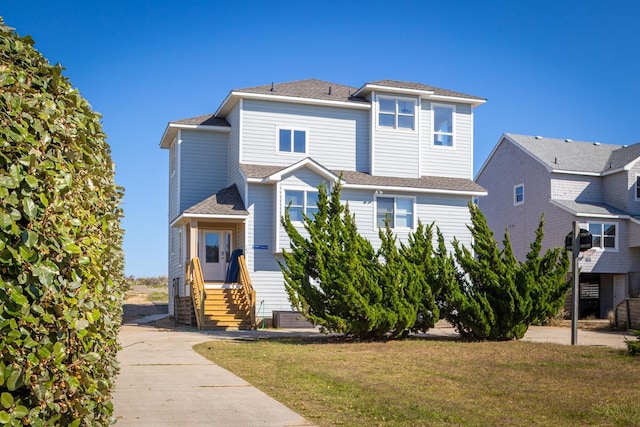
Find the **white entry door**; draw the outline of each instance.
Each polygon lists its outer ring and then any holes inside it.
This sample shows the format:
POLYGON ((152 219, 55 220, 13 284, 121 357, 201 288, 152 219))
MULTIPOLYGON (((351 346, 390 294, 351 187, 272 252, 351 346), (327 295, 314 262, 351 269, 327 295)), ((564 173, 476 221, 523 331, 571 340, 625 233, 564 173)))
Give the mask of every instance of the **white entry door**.
POLYGON ((224 281, 231 252, 231 232, 226 230, 202 230, 199 234, 199 254, 204 280, 208 282, 215 281, 220 282, 224 281))

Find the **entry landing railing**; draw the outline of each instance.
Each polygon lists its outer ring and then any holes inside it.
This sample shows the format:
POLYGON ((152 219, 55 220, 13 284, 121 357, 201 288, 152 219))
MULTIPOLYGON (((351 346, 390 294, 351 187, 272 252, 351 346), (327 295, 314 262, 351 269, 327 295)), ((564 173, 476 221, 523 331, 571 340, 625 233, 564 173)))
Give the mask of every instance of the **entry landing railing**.
POLYGON ((256 299, 256 293, 252 286, 246 262, 244 255, 240 255, 238 258, 239 264, 239 274, 238 281, 244 294, 249 306, 249 311, 251 323, 251 328, 254 328, 256 325, 255 321, 256 299))
POLYGON ((198 257, 193 257, 188 265, 187 277, 189 281, 191 292, 192 301, 193 301, 197 326, 200 331, 204 322, 204 310, 205 294, 204 281, 200 262, 198 257))

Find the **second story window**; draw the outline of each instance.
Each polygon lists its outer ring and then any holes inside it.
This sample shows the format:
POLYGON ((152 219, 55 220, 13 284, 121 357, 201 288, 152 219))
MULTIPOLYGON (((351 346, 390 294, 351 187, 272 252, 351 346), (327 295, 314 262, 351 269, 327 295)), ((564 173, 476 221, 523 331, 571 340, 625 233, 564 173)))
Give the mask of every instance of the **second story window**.
POLYGON ((415 101, 389 98, 379 98, 379 105, 378 124, 382 127, 388 127, 396 129, 414 129, 415 117, 415 101))
POLYGON ((284 197, 284 208, 289 210, 290 218, 292 222, 299 222, 303 221, 303 213, 308 217, 315 215, 318 211, 317 203, 318 203, 318 191, 294 190, 285 190, 284 197))
POLYGON ((514 205, 519 205, 524 203, 524 184, 522 184, 514 186, 514 205))
POLYGON ((437 146, 442 146, 453 147, 454 143, 454 128, 453 123, 454 107, 452 106, 433 105, 433 143, 437 146))
POLYGON ((278 151, 281 153, 306 153, 306 131, 302 130, 284 129, 279 129, 278 138, 278 151))

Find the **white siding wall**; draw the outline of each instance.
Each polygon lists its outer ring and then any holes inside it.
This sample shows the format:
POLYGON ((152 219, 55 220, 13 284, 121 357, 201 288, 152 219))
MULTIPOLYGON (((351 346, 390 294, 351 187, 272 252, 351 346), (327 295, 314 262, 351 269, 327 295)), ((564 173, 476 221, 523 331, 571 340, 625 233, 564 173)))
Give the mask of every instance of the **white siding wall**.
POLYGON ((640 164, 636 164, 631 170, 621 172, 603 177, 604 197, 605 203, 635 215, 640 214, 640 201, 636 201, 636 178, 640 173, 640 164))
POLYGON ((222 132, 186 131, 181 132, 182 138, 180 152, 180 211, 188 208, 214 194, 221 189, 226 187, 228 182, 227 171, 228 154, 227 149, 227 134, 222 132))
POLYGON ((424 102, 420 111, 420 147, 421 175, 429 175, 472 179, 473 175, 472 169, 473 165, 473 111, 470 105, 455 104, 454 123, 454 147, 433 146, 432 103, 424 102))
POLYGON ((580 218, 580 223, 592 222, 599 223, 604 222, 617 224, 616 231, 618 234, 618 250, 597 250, 593 249, 588 251, 582 252, 580 258, 580 268, 582 273, 618 273, 622 274, 632 271, 637 271, 640 263, 640 258, 637 251, 633 251, 629 249, 629 227, 628 220, 593 218, 580 218))
POLYGON ((242 163, 272 165, 289 165, 309 156, 329 169, 367 171, 369 152, 368 111, 339 108, 250 100, 244 100, 242 115, 242 163), (307 154, 278 154, 277 150, 278 128, 307 130, 307 154))

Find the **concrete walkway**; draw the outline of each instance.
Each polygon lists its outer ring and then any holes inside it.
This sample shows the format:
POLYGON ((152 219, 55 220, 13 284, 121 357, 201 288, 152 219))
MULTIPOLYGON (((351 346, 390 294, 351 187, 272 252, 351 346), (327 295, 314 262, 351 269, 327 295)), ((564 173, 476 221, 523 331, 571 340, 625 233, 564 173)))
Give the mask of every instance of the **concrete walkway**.
MULTIPOLYGON (((165 330, 143 325, 123 325, 119 337, 123 349, 118 354, 121 370, 116 380, 113 400, 115 417, 119 426, 302 426, 310 425, 304 418, 228 371, 209 361, 192 350, 195 344, 215 339, 214 335, 190 330, 165 330)), ((226 335, 231 338, 255 338, 256 331, 238 332, 226 335)))
MULTIPOLYGON (((215 339, 252 339, 291 335, 317 335, 318 331, 311 329, 298 330, 230 331, 197 331, 192 328, 187 328, 168 330, 139 324, 125 324, 121 329, 119 337, 123 349, 118 354, 121 370, 117 378, 113 401, 117 426, 310 426, 304 418, 228 371, 209 361, 192 350, 193 345, 215 339)), ((578 345, 601 346, 626 349, 625 339, 636 339, 630 333, 580 329, 578 333, 578 345)), ((522 341, 544 342, 571 345, 571 329, 565 327, 531 326, 522 341)), ((458 335, 450 324, 441 321, 428 332, 427 336, 456 338, 458 335)), ((158 319, 150 316, 142 322, 158 319)))

